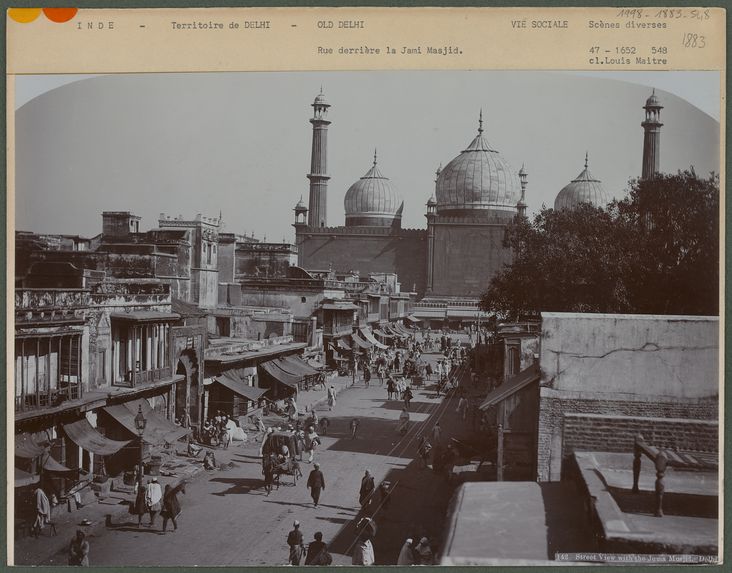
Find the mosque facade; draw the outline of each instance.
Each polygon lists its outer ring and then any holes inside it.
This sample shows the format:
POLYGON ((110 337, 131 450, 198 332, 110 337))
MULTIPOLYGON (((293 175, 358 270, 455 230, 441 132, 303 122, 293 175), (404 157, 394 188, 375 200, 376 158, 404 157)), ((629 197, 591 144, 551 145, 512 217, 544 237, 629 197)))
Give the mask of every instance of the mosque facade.
MULTIPOLYGON (((511 251, 503 245, 506 226, 517 216, 526 216, 526 195, 528 176, 523 167, 517 172, 484 137, 481 114, 476 135, 459 154, 436 173, 434 193, 426 203, 426 229, 405 229, 401 226, 404 201, 387 176, 379 168, 375 152, 371 168, 346 191, 344 203, 345 226, 329 226, 327 220, 327 201, 328 187, 327 160, 328 102, 321 92, 313 102, 313 132, 308 205, 301 199, 294 209, 298 265, 306 269, 357 272, 363 277, 371 273, 393 273, 397 275, 403 291, 413 291, 424 300, 456 300, 477 301, 492 279, 512 258, 511 251)), ((589 172, 587 154, 583 171, 559 192, 554 203, 554 209, 572 209, 583 203, 604 207, 609 200, 602 183, 589 172)), ((660 104, 654 92, 645 104, 646 118, 644 122, 643 178, 651 177, 658 171, 660 151, 660 104)))

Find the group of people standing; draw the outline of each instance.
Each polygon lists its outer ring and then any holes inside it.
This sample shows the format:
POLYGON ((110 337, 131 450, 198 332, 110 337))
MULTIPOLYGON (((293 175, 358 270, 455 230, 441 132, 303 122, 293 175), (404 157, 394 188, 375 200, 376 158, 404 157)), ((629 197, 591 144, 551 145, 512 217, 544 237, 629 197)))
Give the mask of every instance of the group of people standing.
POLYGON ((135 487, 135 500, 130 507, 130 513, 138 517, 138 527, 142 527, 142 520, 145 515, 149 515, 149 527, 154 527, 157 515, 160 514, 163 519, 162 533, 166 533, 168 522, 172 523, 174 532, 178 527, 177 519, 181 512, 181 506, 177 496, 181 493, 185 494, 185 481, 173 486, 168 484, 162 489, 157 477, 154 477, 145 484, 139 479, 135 487))

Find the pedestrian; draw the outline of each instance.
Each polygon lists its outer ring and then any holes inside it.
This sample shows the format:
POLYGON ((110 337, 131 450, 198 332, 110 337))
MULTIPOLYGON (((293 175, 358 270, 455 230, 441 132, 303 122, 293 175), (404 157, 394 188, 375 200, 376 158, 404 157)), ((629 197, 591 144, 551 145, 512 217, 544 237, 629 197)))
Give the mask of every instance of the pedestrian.
POLYGON ((39 486, 34 490, 36 517, 31 529, 31 530, 35 537, 39 537, 44 526, 44 525, 50 521, 50 502, 44 490, 39 486))
POLYGON ((298 460, 303 461, 303 452, 308 448, 305 432, 301 429, 297 429, 294 433, 296 449, 296 454, 300 455, 298 460))
POLYGON ((321 531, 314 534, 314 541, 309 543, 304 565, 325 566, 332 564, 332 557, 327 549, 327 545, 322 540, 323 535, 321 531))
POLYGON ((360 421, 356 418, 353 418, 350 423, 351 438, 356 439, 357 432, 360 425, 360 421))
POLYGON ((436 422, 432 430, 431 435, 432 439, 432 443, 438 446, 441 444, 442 432, 439 422, 436 422))
POLYGON ((314 463, 314 469, 310 472, 307 483, 307 488, 311 489, 311 496, 314 503, 314 507, 318 506, 321 490, 325 490, 325 482, 323 474, 318 463, 314 463))
POLYGON ((89 566, 89 552, 90 548, 89 543, 86 539, 85 533, 81 530, 77 530, 76 534, 72 539, 69 545, 69 551, 68 564, 72 566, 89 566))
POLYGON ((379 364, 377 368, 377 373, 380 381, 380 385, 383 386, 385 377, 385 368, 383 362, 383 358, 381 358, 379 364))
POLYGON ((426 537, 422 537, 419 543, 415 548, 416 561, 418 565, 433 565, 433 554, 427 538, 426 537))
POLYGON ((370 383, 371 376, 371 372, 370 368, 368 364, 364 364, 364 377, 365 387, 368 388, 370 383))
POLYGON ((399 557, 398 558, 397 565, 406 566, 410 566, 415 564, 415 558, 412 538, 407 538, 405 542, 400 551, 399 557))
POLYGON ((310 425, 308 430, 305 434, 305 446, 309 454, 308 464, 314 462, 314 454, 317 446, 320 445, 320 439, 315 430, 314 426, 310 425))
POLYGON ((352 564, 359 565, 373 565, 375 561, 373 545, 372 541, 376 535, 377 527, 375 521, 368 517, 364 517, 356 524, 357 537, 354 546, 354 550, 352 558, 352 564))
POLYGON ((135 489, 136 497, 129 510, 131 515, 136 515, 138 519, 138 527, 141 527, 141 523, 143 516, 147 513, 146 494, 146 486, 143 484, 141 478, 136 482, 135 489))
POLYGON ((432 446, 428 440, 425 436, 421 436, 419 441, 418 452, 420 458, 421 458, 424 468, 427 468, 429 464, 429 459, 432 446))
POLYGON ((299 528, 300 526, 300 522, 296 520, 293 523, 293 528, 289 533, 287 537, 287 543, 289 547, 289 553, 288 564, 299 566, 301 561, 304 548, 303 541, 303 535, 299 528))
POLYGON ((373 546, 371 540, 359 538, 356 542, 352 559, 352 565, 369 566, 374 565, 375 559, 373 546))
POLYGON ((459 399, 457 409, 456 411, 461 417, 464 421, 466 419, 468 402, 462 394, 459 399))
POLYGON ((380 496, 380 506, 384 511, 388 510, 390 504, 391 498, 390 499, 391 491, 391 483, 385 480, 380 483, 378 489, 380 496))
POLYGON ((336 404, 336 393, 335 389, 333 385, 331 385, 328 390, 327 394, 329 409, 330 410, 332 411, 336 404))
POLYGON ((151 483, 148 484, 146 494, 146 502, 147 510, 150 516, 150 527, 154 526, 156 516, 161 509, 162 495, 162 488, 158 482, 157 477, 153 477, 151 483))
POLYGON ((371 496, 375 489, 375 482, 370 470, 367 469, 362 479, 361 486, 359 492, 359 503, 364 511, 369 504, 371 496))
POLYGON ((268 427, 270 428, 266 428, 266 432, 263 437, 262 440, 259 450, 259 458, 263 457, 265 447, 269 439, 270 435, 274 432, 274 428, 272 427, 268 427))
POLYGON ((433 373, 433 369, 431 363, 428 362, 426 365, 425 369, 426 375, 428 381, 430 380, 433 373))
POLYGON ((408 411, 410 407, 411 398, 412 400, 413 396, 410 386, 407 386, 404 391, 403 396, 405 407, 408 411))
POLYGON ((162 531, 165 533, 167 528, 167 524, 170 519, 176 532, 177 528, 177 519, 181 512, 181 507, 177 497, 178 493, 182 493, 185 494, 185 482, 181 482, 176 486, 172 488, 170 484, 166 484, 164 494, 163 494, 161 515, 163 519, 162 531))
POLYGON ((324 417, 319 420, 319 425, 321 433, 325 436, 327 433, 328 427, 330 423, 329 419, 326 417, 324 417))
POLYGON ((268 497, 272 491, 272 487, 274 480, 274 470, 277 463, 275 453, 270 453, 264 457, 262 463, 262 472, 264 476, 264 486, 268 497))
POLYGON ((407 432, 409 424, 410 418, 409 413, 405 407, 404 407, 399 417, 399 421, 397 429, 399 433, 403 435, 407 432))

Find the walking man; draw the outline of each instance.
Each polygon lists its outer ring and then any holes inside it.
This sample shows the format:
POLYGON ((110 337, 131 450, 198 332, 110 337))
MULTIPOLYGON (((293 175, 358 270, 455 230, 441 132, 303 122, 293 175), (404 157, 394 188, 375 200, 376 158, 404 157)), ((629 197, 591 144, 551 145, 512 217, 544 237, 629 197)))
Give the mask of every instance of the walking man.
POLYGON ((359 495, 359 502, 363 511, 367 508, 370 502, 371 496, 375 489, 375 484, 374 479, 369 470, 366 470, 363 478, 362 479, 359 495))
POLYGON ((175 532, 177 529, 177 518, 181 512, 181 507, 177 497, 179 492, 185 494, 185 482, 182 482, 173 488, 170 484, 166 484, 165 491, 163 496, 161 516, 163 517, 163 533, 166 532, 168 521, 171 521, 175 532))
POLYGON ((360 422, 357 418, 353 418, 350 423, 351 437, 352 439, 356 439, 356 437, 360 423, 360 422))
POLYGON ((329 410, 331 410, 332 411, 336 404, 336 393, 335 389, 333 385, 332 384, 328 390, 328 400, 329 410))
POLYGON ((287 543, 290 549, 289 552, 288 564, 299 566, 301 561, 304 548, 303 541, 303 535, 299 528, 300 524, 296 519, 293 524, 293 530, 290 531, 287 538, 287 543))
POLYGON ((413 398, 413 395, 409 386, 408 385, 404 391, 403 396, 405 407, 409 411, 411 399, 413 398))
POLYGON ((43 528, 44 524, 50 521, 50 503, 47 496, 41 487, 37 487, 34 493, 35 499, 36 518, 31 529, 32 533, 37 537, 39 536, 43 528))
POLYGON ((310 488, 312 498, 314 503, 314 507, 318 507, 321 490, 325 490, 325 483, 323 474, 318 463, 314 463, 314 469, 310 472, 307 483, 307 488, 310 488))
POLYGON ((161 509, 162 495, 162 488, 158 482, 157 477, 153 477, 151 483, 148 485, 146 493, 146 504, 148 512, 150 516, 150 525, 152 528, 155 524, 155 520, 156 516, 161 509))
POLYGON ((432 443, 438 446, 441 444, 442 432, 439 422, 436 422, 432 430, 432 443))

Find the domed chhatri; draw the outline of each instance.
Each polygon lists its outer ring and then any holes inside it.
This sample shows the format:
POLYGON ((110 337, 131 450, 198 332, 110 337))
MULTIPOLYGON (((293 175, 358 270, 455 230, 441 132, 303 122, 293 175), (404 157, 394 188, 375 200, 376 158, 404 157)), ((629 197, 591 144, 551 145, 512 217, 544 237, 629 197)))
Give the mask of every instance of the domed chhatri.
POLYGON ((567 209, 573 209, 582 203, 589 203, 597 207, 604 208, 608 202, 608 197, 600 180, 594 178, 588 169, 588 154, 586 154, 584 170, 558 193, 554 203, 554 210, 567 209))
POLYGON ((375 151, 373 164, 367 173, 352 185, 346 193, 344 201, 346 226, 357 226, 400 227, 403 207, 403 201, 400 195, 393 187, 389 179, 384 176, 377 167, 377 160, 375 151))
POLYGON ((468 214, 472 211, 480 210, 505 211, 515 215, 517 202, 520 198, 520 184, 517 176, 508 163, 497 150, 491 148, 483 136, 482 115, 481 110, 478 134, 466 149, 449 163, 439 174, 436 185, 437 210, 440 214, 455 215, 468 214))

